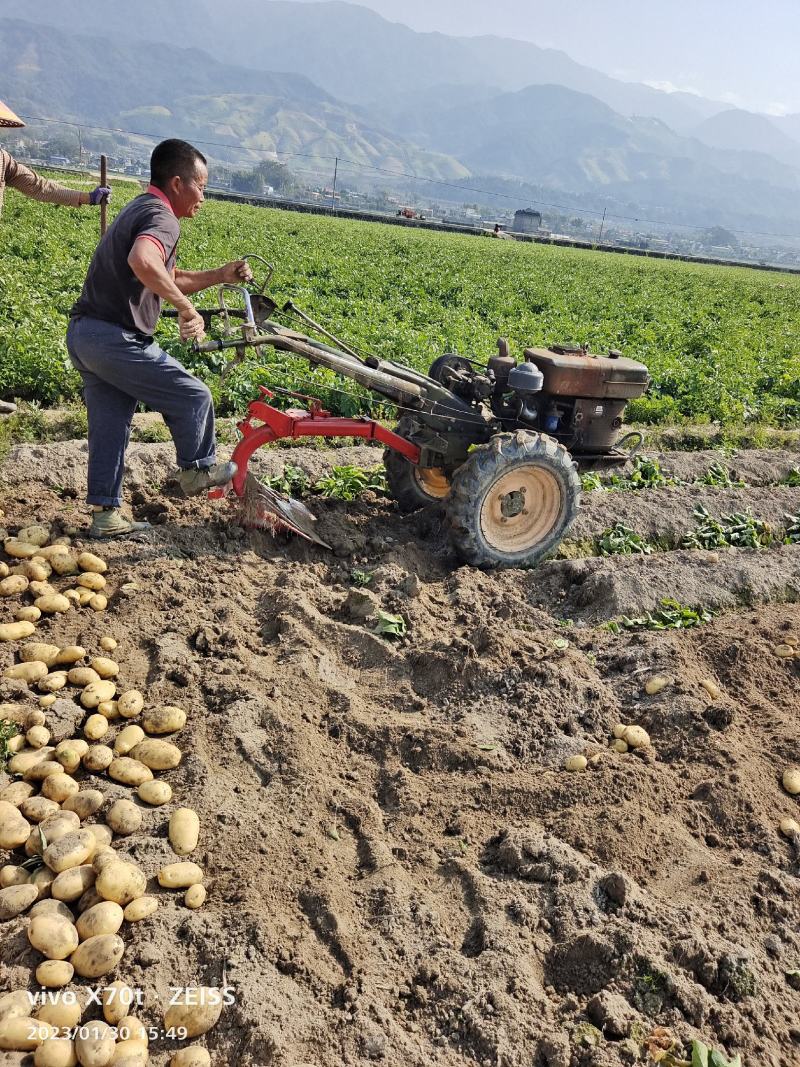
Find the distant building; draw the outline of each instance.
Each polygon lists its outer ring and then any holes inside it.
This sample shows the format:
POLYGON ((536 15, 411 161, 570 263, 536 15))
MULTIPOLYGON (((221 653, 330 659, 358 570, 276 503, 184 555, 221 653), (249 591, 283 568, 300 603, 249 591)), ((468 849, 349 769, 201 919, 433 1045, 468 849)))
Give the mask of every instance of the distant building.
POLYGON ((542 218, 541 213, 529 208, 527 209, 520 209, 515 212, 512 227, 513 232, 530 234, 537 233, 541 226, 542 218))

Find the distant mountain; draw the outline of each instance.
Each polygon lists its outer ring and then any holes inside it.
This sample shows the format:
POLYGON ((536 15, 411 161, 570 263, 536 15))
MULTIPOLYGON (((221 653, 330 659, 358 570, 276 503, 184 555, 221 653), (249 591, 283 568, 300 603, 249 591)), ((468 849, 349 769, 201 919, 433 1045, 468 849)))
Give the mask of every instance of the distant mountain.
MULTIPOLYGON (((17 20, 0 19, 0 66, 4 99, 23 115, 50 117, 125 129, 154 136, 180 136, 280 153, 343 157, 389 169, 410 168, 429 177, 446 178, 465 176, 467 170, 454 160, 423 152, 402 137, 393 136, 300 75, 264 72, 221 64, 199 50, 178 49, 168 44, 148 43, 145 48, 121 35, 114 39, 65 34, 58 30, 17 20)), ((215 158, 246 162, 242 154, 217 147, 208 150, 215 158)))
POLYGON ((800 142, 783 129, 771 118, 739 109, 729 109, 706 119, 692 130, 692 134, 706 145, 717 148, 744 151, 756 151, 769 155, 793 167, 800 167, 800 142))

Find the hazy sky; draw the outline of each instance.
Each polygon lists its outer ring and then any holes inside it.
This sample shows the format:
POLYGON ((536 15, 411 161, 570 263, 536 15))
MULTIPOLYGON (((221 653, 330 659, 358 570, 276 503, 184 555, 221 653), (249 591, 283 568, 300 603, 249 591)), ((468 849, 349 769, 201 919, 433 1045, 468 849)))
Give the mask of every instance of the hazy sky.
POLYGON ((528 40, 565 51, 575 60, 625 80, 642 81, 661 87, 687 89, 746 108, 777 113, 800 110, 800 64, 797 53, 800 36, 800 0, 761 0, 755 3, 740 0, 488 0, 361 0, 362 4, 390 19, 423 31, 439 31, 455 35, 494 34, 528 40))

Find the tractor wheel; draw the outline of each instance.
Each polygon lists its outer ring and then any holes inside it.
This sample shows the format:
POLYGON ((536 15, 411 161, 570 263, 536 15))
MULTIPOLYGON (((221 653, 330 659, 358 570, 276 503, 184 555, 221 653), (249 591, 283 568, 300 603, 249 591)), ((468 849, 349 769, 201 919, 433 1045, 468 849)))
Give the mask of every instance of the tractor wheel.
MULTIPOLYGON (((402 511, 408 512, 440 502, 448 496, 450 489, 450 483, 444 471, 439 468, 423 468, 415 466, 406 457, 392 449, 386 449, 383 456, 389 494, 398 504, 402 511)), ((410 420, 401 419, 395 430, 400 436, 408 437, 411 431, 410 420)))
POLYGON ((467 563, 483 568, 532 566, 556 549, 576 516, 580 495, 580 483, 573 461, 564 447, 548 436, 518 431, 497 434, 486 444, 474 448, 467 460, 454 474, 447 508, 455 547, 467 563))
POLYGON ((468 360, 454 353, 446 353, 434 360, 428 371, 428 376, 448 388, 452 387, 452 372, 472 372, 472 366, 468 360))

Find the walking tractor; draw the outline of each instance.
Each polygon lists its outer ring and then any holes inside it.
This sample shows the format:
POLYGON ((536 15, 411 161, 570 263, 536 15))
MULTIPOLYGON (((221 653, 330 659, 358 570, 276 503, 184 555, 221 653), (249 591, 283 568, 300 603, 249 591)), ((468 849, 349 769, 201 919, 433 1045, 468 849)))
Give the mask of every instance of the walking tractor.
POLYGON ((236 350, 229 367, 245 358, 248 348, 274 347, 355 381, 397 407, 401 415, 393 431, 370 417, 346 418, 331 415, 318 400, 294 392, 262 388, 238 426, 242 436, 231 457, 239 469, 231 484, 211 495, 239 497, 251 524, 289 529, 319 543, 311 513, 301 504, 273 493, 248 473, 248 463, 257 447, 285 438, 345 436, 382 442, 389 493, 405 512, 436 503, 444 508, 455 548, 466 563, 485 568, 532 566, 556 549, 576 515, 580 497, 579 471, 625 463, 643 443, 641 433, 621 434, 627 400, 643 395, 650 381, 646 367, 613 351, 603 356, 569 345, 525 349, 520 360, 512 357, 504 338, 485 364, 454 354, 441 355, 425 375, 400 362, 360 354, 288 301, 279 311, 300 320, 320 341, 273 320, 279 306, 266 292, 273 270, 260 256, 248 256, 265 264, 268 273, 261 287, 220 286, 218 308, 200 310, 208 327, 215 315, 223 317, 222 337, 195 345, 199 351, 236 350), (306 407, 281 410, 267 403, 277 392, 306 401, 306 407), (242 306, 228 307, 225 297, 235 291, 242 306))

